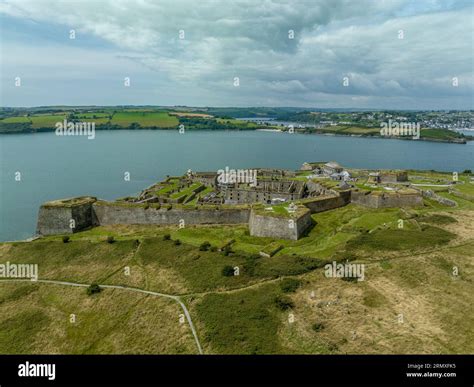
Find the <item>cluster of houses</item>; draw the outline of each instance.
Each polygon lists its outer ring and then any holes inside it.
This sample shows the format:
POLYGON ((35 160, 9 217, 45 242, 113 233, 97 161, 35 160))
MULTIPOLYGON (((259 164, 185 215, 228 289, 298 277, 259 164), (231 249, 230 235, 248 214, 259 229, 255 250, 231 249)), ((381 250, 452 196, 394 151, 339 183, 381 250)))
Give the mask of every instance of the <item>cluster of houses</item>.
POLYGON ((345 170, 340 164, 334 161, 332 161, 324 164, 320 163, 310 163, 306 162, 302 164, 301 171, 312 171, 314 175, 310 175, 309 178, 314 177, 325 177, 335 181, 340 181, 340 184, 337 186, 341 189, 348 189, 351 187, 348 182, 352 181, 353 179, 349 171, 345 170))
MULTIPOLYGON (((325 163, 312 163, 304 162, 301 168, 302 171, 312 171, 312 175, 308 176, 308 178, 317 177, 324 177, 336 181, 340 181, 339 188, 342 189, 347 189, 351 188, 350 182, 358 179, 354 178, 349 171, 345 169, 337 162, 332 161, 325 163)), ((367 181, 368 184, 399 184, 408 183, 408 173, 405 171, 396 170, 398 171, 386 171, 382 172, 378 171, 372 172, 368 172, 367 181)))

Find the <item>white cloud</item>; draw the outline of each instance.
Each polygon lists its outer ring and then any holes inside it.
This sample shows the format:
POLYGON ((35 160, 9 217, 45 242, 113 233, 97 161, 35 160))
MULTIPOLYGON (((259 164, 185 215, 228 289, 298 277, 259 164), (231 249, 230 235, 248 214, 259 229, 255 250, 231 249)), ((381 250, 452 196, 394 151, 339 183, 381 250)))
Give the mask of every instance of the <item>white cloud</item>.
MULTIPOLYGON (((419 3, 417 10, 409 0, 374 1, 370 0, 350 1, 343 0, 317 1, 238 0, 226 2, 212 0, 197 2, 193 0, 128 1, 88 1, 72 2, 37 0, 7 1, 0 4, 0 12, 13 18, 34 20, 42 26, 57 25, 76 29, 79 43, 83 36, 93 36, 109 44, 111 48, 102 55, 92 47, 87 52, 79 51, 67 58, 59 57, 55 67, 83 68, 88 66, 75 63, 75 55, 90 60, 91 70, 102 76, 104 63, 110 66, 112 73, 118 56, 130 62, 130 70, 137 71, 137 63, 141 66, 143 75, 178 84, 189 89, 189 94, 201 94, 203 90, 214 96, 207 101, 197 100, 195 104, 207 104, 227 98, 226 105, 245 101, 249 104, 263 100, 279 101, 280 105, 298 104, 303 105, 344 104, 353 101, 363 104, 393 102, 393 97, 400 96, 400 103, 406 103, 407 98, 432 100, 438 94, 441 99, 449 95, 455 96, 453 101, 469 105, 473 90, 472 67, 472 14, 465 10, 443 10, 437 1, 432 4, 434 11, 419 3), (234 76, 241 77, 242 87, 230 92, 229 87, 234 76), (461 78, 460 87, 454 89, 450 83, 453 76, 461 78), (343 76, 349 76, 350 87, 342 87, 343 76), (185 40, 179 40, 178 31, 185 30, 185 40), (294 30, 294 40, 288 37, 288 30, 294 30), (398 31, 403 29, 404 39, 398 39, 398 31)), ((17 51, 12 54, 10 60, 20 63, 29 57, 17 51)))

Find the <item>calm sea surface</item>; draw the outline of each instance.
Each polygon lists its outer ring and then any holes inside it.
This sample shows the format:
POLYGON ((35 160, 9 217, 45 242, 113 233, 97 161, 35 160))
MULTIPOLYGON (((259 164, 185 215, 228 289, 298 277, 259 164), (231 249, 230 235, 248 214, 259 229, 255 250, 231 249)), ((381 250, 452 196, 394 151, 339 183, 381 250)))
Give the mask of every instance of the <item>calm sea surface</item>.
POLYGON ((0 241, 24 239, 34 234, 38 209, 41 203, 48 200, 83 195, 91 195, 110 200, 133 194, 168 175, 181 175, 189 169, 201 171, 216 171, 227 166, 233 168, 271 167, 297 169, 306 161, 335 160, 347 167, 360 168, 395 168, 432 169, 444 171, 461 171, 465 169, 474 169, 474 141, 465 145, 410 141, 280 133, 260 131, 203 131, 180 134, 176 131, 125 131, 97 131, 95 140, 89 140, 85 137, 59 137, 52 133, 13 135, 0 135, 0 241), (15 181, 16 171, 21 173, 21 181, 15 181), (123 179, 126 172, 130 172, 130 182, 123 179))

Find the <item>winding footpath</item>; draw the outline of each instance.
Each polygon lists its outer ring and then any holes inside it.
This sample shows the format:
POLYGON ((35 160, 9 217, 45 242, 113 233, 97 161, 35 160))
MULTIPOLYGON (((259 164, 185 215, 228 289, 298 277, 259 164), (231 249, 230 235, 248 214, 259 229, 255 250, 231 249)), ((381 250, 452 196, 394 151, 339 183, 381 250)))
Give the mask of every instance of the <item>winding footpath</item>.
MULTIPOLYGON (((177 302, 182 308, 192 332, 195 341, 199 352, 199 354, 203 354, 202 348, 198 338, 197 332, 191 318, 189 311, 185 305, 178 296, 167 294, 144 290, 125 286, 115 285, 104 285, 98 284, 102 288, 106 288, 123 290, 135 292, 150 295, 168 298, 173 300, 177 302)), ((0 283, 5 282, 17 282, 40 283, 69 286, 80 287, 89 287, 89 284, 76 283, 63 281, 49 280, 43 280, 39 279, 35 281, 30 279, 6 279, 0 281, 0 283)))

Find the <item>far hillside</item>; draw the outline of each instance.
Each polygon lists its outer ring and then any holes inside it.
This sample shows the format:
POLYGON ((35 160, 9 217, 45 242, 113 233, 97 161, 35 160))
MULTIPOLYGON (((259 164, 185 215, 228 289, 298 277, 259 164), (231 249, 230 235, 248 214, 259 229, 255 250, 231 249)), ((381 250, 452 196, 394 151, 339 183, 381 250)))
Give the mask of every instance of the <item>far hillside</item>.
MULTIPOLYGON (((245 130, 268 129, 286 131, 292 126, 297 133, 373 137, 381 137, 380 129, 383 124, 409 124, 418 125, 421 130, 420 140, 459 143, 463 144, 474 139, 455 129, 461 128, 470 128, 474 113, 470 111, 364 111, 329 109, 312 109, 277 107, 220 108, 210 107, 201 108, 193 107, 122 106, 108 107, 87 107, 0 108, 0 134, 47 132, 55 130, 57 123, 62 121, 95 123, 95 130, 154 129, 175 130, 179 128, 186 130, 245 130)), ((389 137, 411 140, 411 136, 394 136, 389 137)))
POLYGON ((72 110, 60 110, 46 113, 42 112, 24 112, 18 111, 10 112, 0 120, 0 134, 45 132, 54 131, 58 122, 63 122, 66 118, 67 122, 94 122, 96 130, 144 129, 178 129, 181 124, 187 130, 203 129, 207 130, 228 129, 242 130, 259 128, 256 124, 232 119, 221 119, 209 114, 192 111, 170 110, 159 110, 151 108, 134 109, 72 110))

